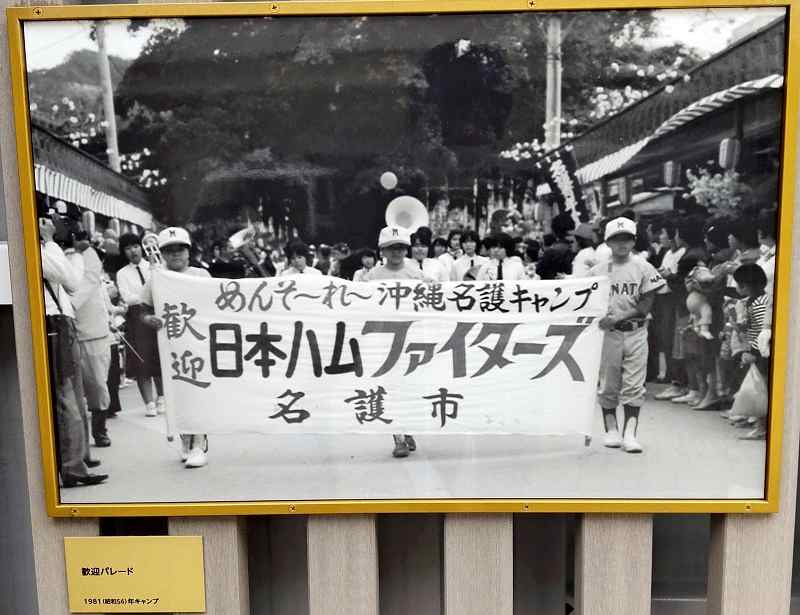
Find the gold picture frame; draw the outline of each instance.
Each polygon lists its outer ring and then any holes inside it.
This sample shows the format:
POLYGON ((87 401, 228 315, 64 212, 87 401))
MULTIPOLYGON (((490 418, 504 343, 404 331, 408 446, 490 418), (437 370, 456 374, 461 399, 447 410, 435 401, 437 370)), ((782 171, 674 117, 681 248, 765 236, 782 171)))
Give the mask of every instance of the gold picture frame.
POLYGON ((800 3, 796 0, 599 0, 474 0, 312 1, 296 0, 292 1, 182 4, 135 4, 19 7, 7 9, 15 124, 28 289, 16 288, 16 292, 26 292, 29 300, 47 514, 58 517, 224 515, 459 512, 567 513, 770 513, 778 510, 785 393, 790 312, 793 213, 800 86, 800 3), (514 13, 551 11, 714 8, 730 8, 781 7, 787 9, 786 62, 780 184, 779 233, 776 273, 765 491, 764 499, 700 499, 696 500, 642 499, 460 499, 332 500, 225 502, 71 504, 60 501, 44 312, 44 293, 41 270, 23 26, 29 22, 66 20, 182 18, 211 17, 455 14, 460 13, 514 13))

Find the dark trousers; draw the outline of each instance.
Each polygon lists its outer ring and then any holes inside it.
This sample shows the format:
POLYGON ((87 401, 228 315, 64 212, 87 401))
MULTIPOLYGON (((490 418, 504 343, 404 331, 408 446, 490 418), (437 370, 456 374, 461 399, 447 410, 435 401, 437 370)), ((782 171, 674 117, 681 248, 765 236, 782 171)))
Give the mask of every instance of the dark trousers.
POLYGON ((119 388, 121 380, 121 368, 119 347, 117 343, 111 346, 111 361, 107 381, 107 385, 110 397, 110 404, 107 410, 108 414, 115 414, 121 411, 119 395, 119 388))

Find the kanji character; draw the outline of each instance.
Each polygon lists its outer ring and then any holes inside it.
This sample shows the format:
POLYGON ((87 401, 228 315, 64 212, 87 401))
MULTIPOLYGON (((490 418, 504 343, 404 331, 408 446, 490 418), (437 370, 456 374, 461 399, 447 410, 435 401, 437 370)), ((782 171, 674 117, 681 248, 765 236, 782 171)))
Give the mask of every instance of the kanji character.
POLYGON ((360 424, 367 422, 371 422, 378 420, 386 424, 393 423, 392 419, 383 418, 384 410, 384 398, 386 391, 382 386, 378 386, 377 389, 370 389, 369 392, 359 389, 355 390, 356 395, 344 400, 347 403, 354 403, 356 411, 356 418, 360 424))
POLYGON ((278 403, 279 411, 268 418, 272 419, 281 418, 287 423, 301 423, 310 417, 310 413, 305 409, 299 408, 293 409, 292 406, 300 399, 305 396, 305 392, 292 392, 289 388, 276 399, 282 399, 289 396, 292 400, 286 404, 278 403))
POLYGON ((180 358, 176 352, 171 352, 172 361, 171 366, 175 374, 170 379, 184 382, 202 388, 207 388, 212 383, 200 381, 196 376, 204 369, 204 359, 198 356, 194 356, 191 351, 187 350, 180 355, 180 358))
POLYGON ((437 311, 441 311, 445 310, 444 295, 440 284, 419 284, 415 286, 412 300, 415 312, 425 308, 431 308, 437 311))
POLYGON ((448 418, 456 419, 458 415, 458 402, 453 400, 459 399, 463 399, 463 395, 449 393, 446 388, 442 387, 438 389, 438 394, 423 396, 423 399, 432 400, 432 404, 433 410, 431 416, 435 418, 438 413, 441 423, 441 427, 443 428, 448 418))
POLYGON ((188 330, 197 340, 205 340, 206 338, 190 325, 189 321, 195 316, 197 311, 193 308, 188 307, 187 303, 181 302, 181 308, 180 312, 177 305, 166 303, 164 305, 164 310, 161 317, 164 322, 164 326, 168 340, 179 338, 188 330))
POLYGON ((240 377, 243 373, 242 340, 241 325, 230 323, 212 323, 209 327, 210 340, 209 347, 212 376, 220 378, 229 378, 240 377), (232 353, 234 366, 233 368, 223 368, 219 366, 221 353, 232 353), (220 335, 225 332, 233 333, 233 341, 220 341, 220 335))
POLYGON ((497 311, 505 313, 509 310, 503 309, 504 297, 504 283, 496 282, 485 284, 484 285, 477 289, 480 296, 479 308, 481 312, 490 312, 497 311))
POLYGON ((260 323, 260 330, 258 334, 250 334, 245 336, 246 341, 254 343, 244 357, 247 362, 257 355, 259 357, 252 362, 261 368, 262 377, 268 378, 270 373, 270 366, 276 365, 276 361, 271 357, 276 356, 282 360, 286 358, 286 353, 273 343, 282 340, 282 336, 274 334, 269 334, 267 322, 260 323))
POLYGON ((382 293, 379 301, 379 305, 383 305, 387 298, 393 300, 395 304, 395 309, 399 310, 402 300, 409 296, 412 291, 411 287, 400 282, 395 282, 392 284, 382 283, 378 290, 382 293))
POLYGON ((456 307, 459 312, 471 310, 476 303, 476 299, 471 294, 473 290, 473 285, 461 283, 452 288, 452 294, 446 298, 447 300, 455 303, 456 307))

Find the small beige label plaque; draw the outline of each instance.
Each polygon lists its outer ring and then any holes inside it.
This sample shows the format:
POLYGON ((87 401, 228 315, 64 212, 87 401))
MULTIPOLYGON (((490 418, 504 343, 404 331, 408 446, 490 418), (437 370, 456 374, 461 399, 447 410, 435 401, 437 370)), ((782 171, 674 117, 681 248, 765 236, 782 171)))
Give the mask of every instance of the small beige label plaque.
POLYGON ((175 612, 196 613, 205 611, 203 545, 201 536, 129 536, 125 537, 79 537, 65 538, 65 556, 70 612, 77 613, 175 612))

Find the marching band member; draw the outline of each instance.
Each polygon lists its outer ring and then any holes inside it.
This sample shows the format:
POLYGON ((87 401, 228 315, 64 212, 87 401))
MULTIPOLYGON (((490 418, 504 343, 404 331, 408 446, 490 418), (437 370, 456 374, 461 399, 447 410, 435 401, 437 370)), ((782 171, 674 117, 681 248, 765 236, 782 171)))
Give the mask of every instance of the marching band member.
POLYGON ((484 281, 507 280, 524 280, 528 279, 523 265, 519 259, 512 259, 508 257, 514 254, 514 242, 511 236, 506 233, 498 233, 488 237, 484 241, 484 246, 490 250, 490 260, 482 266, 475 279, 484 281))
POLYGON ((431 244, 431 231, 426 227, 420 227, 417 231, 410 236, 411 250, 411 254, 413 265, 421 271, 424 279, 440 283, 449 281, 449 275, 448 270, 437 258, 428 258, 431 244))
POLYGON ((480 242, 477 232, 470 230, 462 232, 461 239, 461 244, 464 254, 455 260, 451 272, 451 281, 474 280, 481 267, 488 262, 488 258, 481 256, 477 252, 480 242))
MULTIPOLYGON (((189 261, 191 242, 189 234, 185 229, 176 227, 169 227, 160 232, 158 236, 158 247, 162 254, 166 269, 174 272, 197 277, 211 277, 208 271, 204 269, 190 266, 189 261)), ((181 458, 186 468, 197 468, 207 465, 208 438, 206 434, 181 434, 182 448, 181 458)), ((153 298, 151 280, 148 280, 142 291, 142 302, 146 307, 146 311, 142 314, 141 321, 157 332, 164 325, 162 319, 153 314, 154 299, 153 298)))
MULTIPOLYGON (((385 262, 381 265, 375 267, 365 276, 364 281, 392 280, 423 280, 423 273, 421 269, 410 264, 405 257, 411 242, 408 232, 405 228, 396 226, 382 228, 379 237, 378 244, 385 262)), ((413 436, 401 434, 393 434, 394 442, 394 449, 392 455, 396 458, 408 457, 410 453, 416 451, 416 444, 413 436)))
POLYGON ((126 375, 135 379, 145 405, 145 415, 151 418, 164 411, 163 389, 156 335, 151 329, 143 325, 141 318, 143 308, 142 301, 142 292, 150 276, 150 262, 144 259, 140 238, 133 234, 124 234, 120 239, 120 250, 129 263, 117 271, 117 283, 121 299, 128 307, 125 328, 130 346, 126 348, 125 364, 126 368, 126 375), (155 396, 153 391, 155 385, 155 396))

